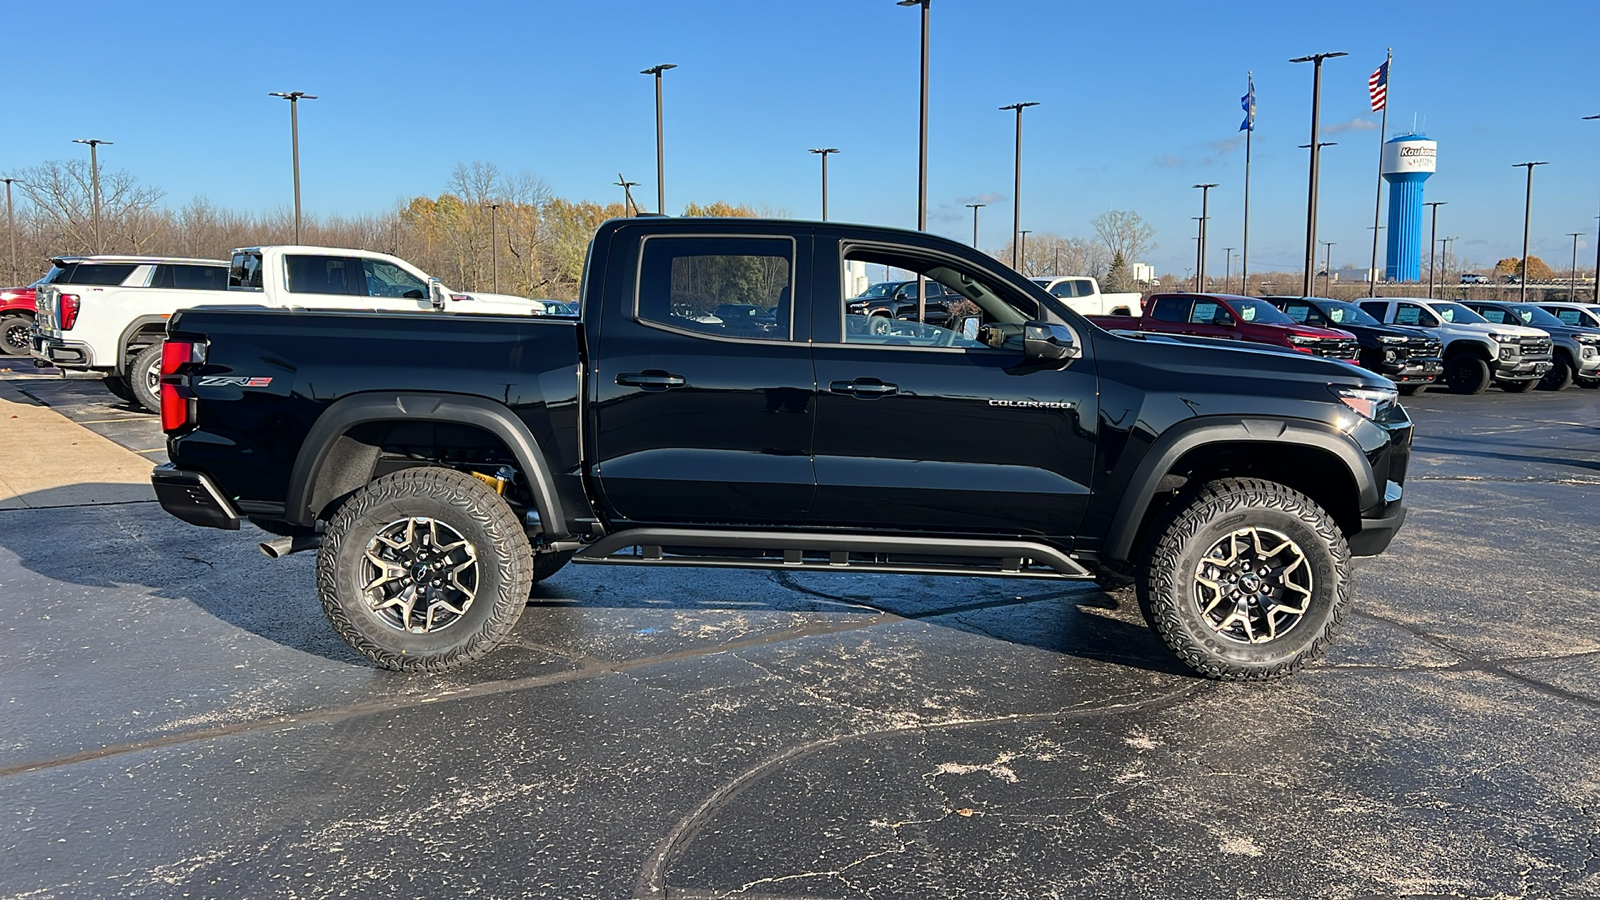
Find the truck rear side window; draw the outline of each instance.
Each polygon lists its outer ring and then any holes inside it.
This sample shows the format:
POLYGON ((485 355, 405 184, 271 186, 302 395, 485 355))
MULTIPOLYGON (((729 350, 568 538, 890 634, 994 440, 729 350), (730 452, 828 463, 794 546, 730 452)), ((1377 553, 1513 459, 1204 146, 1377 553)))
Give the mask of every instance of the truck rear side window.
POLYGON ((138 267, 134 263, 76 263, 70 262, 53 270, 44 283, 55 284, 106 286, 118 286, 138 267))
POLYGON ((221 266, 212 266, 177 264, 164 264, 156 267, 156 271, 151 283, 150 287, 183 290, 225 290, 228 285, 228 269, 221 266))
POLYGON ((651 237, 644 242, 637 295, 637 316, 643 321, 716 337, 785 341, 791 338, 794 242, 787 238, 709 237, 651 237))
POLYGON ((284 256, 288 279, 288 289, 289 293, 366 296, 366 278, 359 259, 342 257, 303 255, 288 255, 284 256))
POLYGON ((1158 321, 1181 323, 1188 322, 1193 298, 1173 296, 1161 296, 1156 299, 1150 316, 1158 321))
POLYGON ((262 290, 262 259, 259 253, 236 253, 232 258, 227 285, 229 289, 262 290))

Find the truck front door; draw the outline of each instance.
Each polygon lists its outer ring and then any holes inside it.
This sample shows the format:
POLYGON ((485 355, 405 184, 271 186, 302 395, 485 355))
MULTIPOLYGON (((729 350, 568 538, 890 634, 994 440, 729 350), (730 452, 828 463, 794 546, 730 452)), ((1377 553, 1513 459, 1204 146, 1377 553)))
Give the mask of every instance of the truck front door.
MULTIPOLYGON (((817 278, 813 333, 818 389, 815 453, 818 488, 814 521, 821 525, 952 533, 1027 534, 1064 537, 1074 534, 1087 504, 1093 468, 1098 413, 1096 369, 1090 352, 1062 367, 1031 364, 1023 357, 1019 341, 996 349, 975 338, 984 333, 966 326, 975 316, 985 324, 1015 328, 1037 314, 1038 303, 1019 287, 973 263, 907 246, 818 238, 818 256, 833 259, 833 278, 817 278), (838 271, 851 260, 921 272, 967 302, 952 304, 950 327, 846 315, 838 271)), ((1081 342, 1089 329, 1076 327, 1081 342)))
POLYGON ((770 235, 650 234, 630 247, 628 228, 618 233, 607 265, 603 320, 599 324, 588 388, 595 408, 594 473, 605 501, 615 516, 635 524, 729 524, 800 523, 808 517, 816 484, 811 457, 815 376, 805 332, 809 317, 810 237, 776 230, 770 235))

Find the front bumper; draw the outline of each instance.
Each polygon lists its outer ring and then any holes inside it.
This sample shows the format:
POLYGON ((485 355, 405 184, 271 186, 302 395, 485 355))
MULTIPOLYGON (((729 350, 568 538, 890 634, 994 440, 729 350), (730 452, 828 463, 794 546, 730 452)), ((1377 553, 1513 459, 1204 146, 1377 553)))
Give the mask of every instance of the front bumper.
POLYGON ((151 478, 158 500, 165 511, 182 520, 198 526, 235 530, 239 530, 240 518, 238 511, 207 475, 198 471, 180 468, 169 462, 152 470, 151 478))
POLYGON ((1542 378, 1552 367, 1552 362, 1550 358, 1531 359, 1520 358, 1513 360, 1502 360, 1497 363, 1494 373, 1494 378, 1498 380, 1526 380, 1542 378))
POLYGON ((1600 377, 1600 350, 1593 350, 1590 355, 1586 356, 1579 354, 1577 376, 1586 379, 1600 377))
POLYGON ((1415 358, 1393 363, 1386 363, 1379 367, 1379 373, 1397 383, 1430 383, 1438 380, 1443 374, 1443 361, 1437 358, 1415 358))
POLYGON ((35 358, 64 369, 89 369, 95 366, 93 351, 88 344, 48 337, 36 331, 32 336, 32 351, 35 358))

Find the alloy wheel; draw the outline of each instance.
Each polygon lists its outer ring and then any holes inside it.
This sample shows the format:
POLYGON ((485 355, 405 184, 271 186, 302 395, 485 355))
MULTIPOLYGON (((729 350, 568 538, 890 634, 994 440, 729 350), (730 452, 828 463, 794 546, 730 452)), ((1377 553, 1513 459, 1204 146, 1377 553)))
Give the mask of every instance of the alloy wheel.
POLYGON ((1311 566, 1303 550, 1292 539, 1275 530, 1251 526, 1233 531, 1218 541, 1201 557, 1194 573, 1192 595, 1206 625, 1221 638, 1242 644, 1259 644, 1276 640, 1299 624, 1309 607, 1314 592, 1311 566))
POLYGON ((478 560, 475 547, 449 525, 428 517, 411 517, 385 525, 367 544, 361 569, 362 590, 369 609, 389 626, 402 631, 419 634, 437 632, 459 622, 474 602, 478 587, 478 560))

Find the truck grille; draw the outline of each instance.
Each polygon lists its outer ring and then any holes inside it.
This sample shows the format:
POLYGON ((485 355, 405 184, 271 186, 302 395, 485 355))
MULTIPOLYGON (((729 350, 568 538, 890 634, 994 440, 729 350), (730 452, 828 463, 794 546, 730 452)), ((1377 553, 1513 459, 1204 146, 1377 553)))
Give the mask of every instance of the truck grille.
POLYGON ((1399 347, 1402 352, 1398 354, 1401 358, 1420 359, 1439 358, 1442 353, 1442 343, 1435 338, 1418 337, 1410 339, 1399 347))
POLYGON ((1525 357, 1550 357, 1552 350, 1552 341, 1548 338, 1542 338, 1530 337, 1521 339, 1520 344, 1521 354, 1525 357))
POLYGON ((1346 360, 1356 359, 1359 354, 1359 346, 1355 340, 1325 339, 1311 345, 1313 354, 1322 357, 1346 360))

